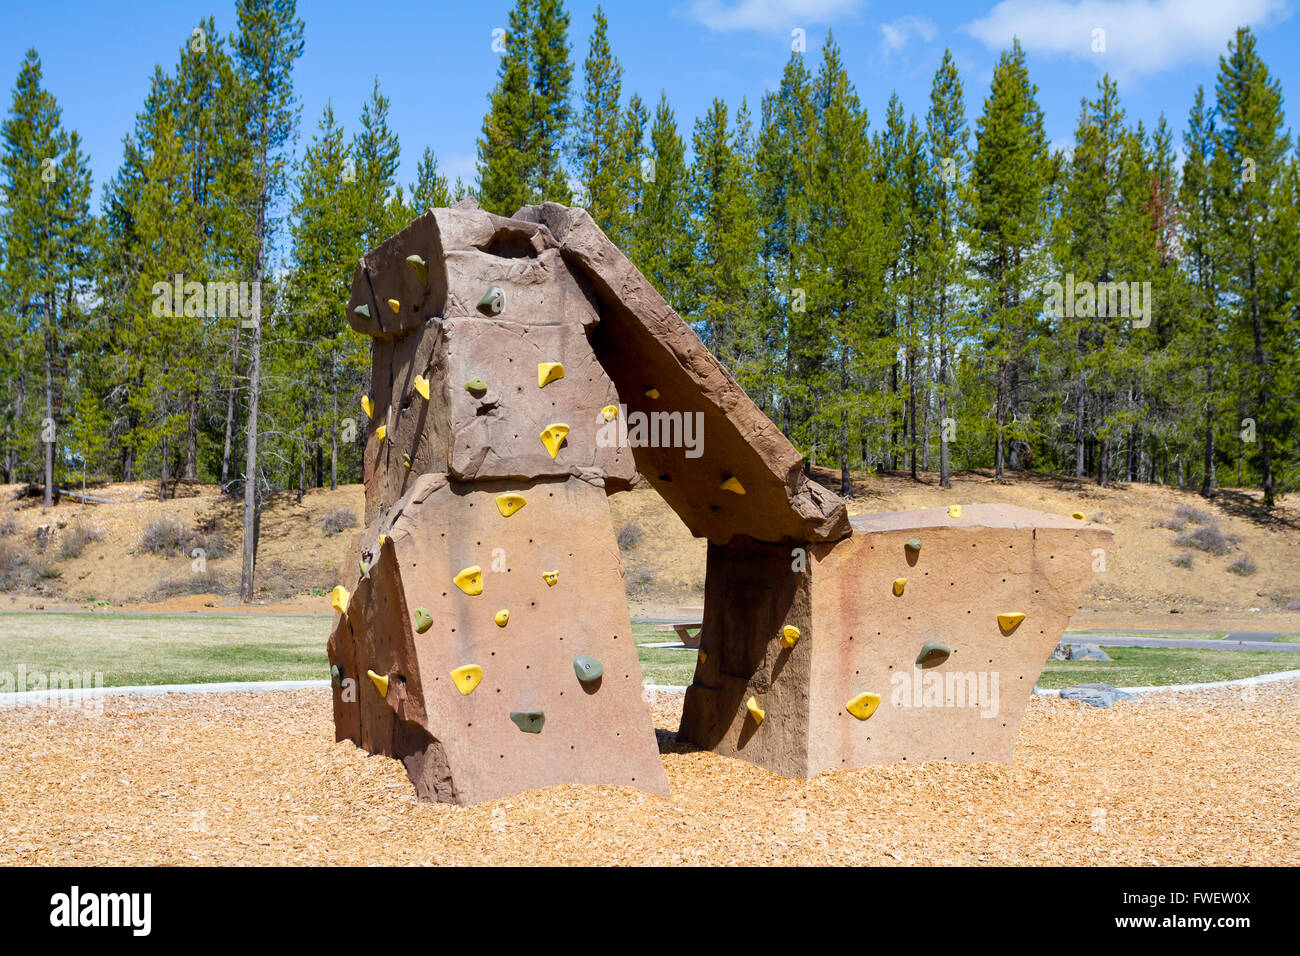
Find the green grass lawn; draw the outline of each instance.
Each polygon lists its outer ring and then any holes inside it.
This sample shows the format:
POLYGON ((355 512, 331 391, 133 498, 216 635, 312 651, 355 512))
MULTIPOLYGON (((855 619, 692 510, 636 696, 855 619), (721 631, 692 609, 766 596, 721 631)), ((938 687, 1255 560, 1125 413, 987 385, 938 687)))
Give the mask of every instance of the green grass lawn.
POLYGON ((1096 629, 1094 630, 1073 630, 1067 631, 1067 637, 1085 640, 1095 635, 1103 635, 1115 637, 1149 638, 1191 640, 1221 640, 1226 638, 1229 632, 1225 631, 1213 632, 1192 632, 1107 629, 1096 629))
MULTIPOLYGON (((330 624, 330 615, 289 616, 197 614, 51 613, 0 613, 0 674, 13 674, 22 663, 29 673, 81 672, 102 673, 105 686, 290 679, 322 679, 328 676, 325 644, 330 624)), ((1141 686, 1226 680, 1300 667, 1300 660, 1289 654, 1205 649, 1107 648, 1112 662, 1049 662, 1038 684, 1046 688, 1060 688, 1074 683, 1105 682, 1120 686, 1141 686)), ((685 686, 691 680, 696 660, 695 650, 638 647, 645 683, 685 686)), ((674 633, 657 631, 654 624, 634 624, 634 636, 638 644, 674 640, 674 633)))

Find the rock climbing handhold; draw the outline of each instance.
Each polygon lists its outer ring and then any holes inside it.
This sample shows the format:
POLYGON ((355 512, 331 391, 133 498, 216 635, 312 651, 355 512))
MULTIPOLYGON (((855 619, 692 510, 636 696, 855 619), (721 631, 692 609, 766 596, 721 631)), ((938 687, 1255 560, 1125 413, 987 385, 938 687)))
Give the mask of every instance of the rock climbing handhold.
POLYGON ((389 298, 387 302, 390 309, 395 315, 400 313, 401 305, 399 300, 395 298, 389 298))
POLYGON ((368 304, 363 304, 358 306, 354 307, 353 312, 357 315, 368 319, 371 317, 368 304))
POLYGON ((471 596, 482 594, 482 571, 480 566, 471 566, 464 569, 455 576, 454 582, 463 592, 471 596))
POLYGON ((746 703, 747 710, 756 724, 761 724, 765 717, 765 711, 759 705, 756 697, 751 696, 746 703))
POLYGON ((433 623, 431 615, 427 609, 421 608, 417 608, 414 613, 415 619, 415 629, 416 633, 425 633, 430 629, 433 623))
POLYGON ((657 400, 660 396, 659 391, 654 387, 644 389, 644 394, 649 398, 657 400))
POLYGON ((799 629, 792 625, 784 625, 780 642, 781 646, 787 648, 792 648, 797 642, 801 635, 799 629))
POLYGON ((570 431, 570 427, 563 423, 552 423, 540 433, 541 440, 552 458, 556 460, 560 448, 570 431))
POLYGON ((416 392, 427 401, 430 397, 430 385, 428 379, 421 375, 417 375, 413 381, 413 385, 416 392))
POLYGON ((403 453, 403 464, 405 469, 409 471, 412 467, 412 461, 409 453, 403 453))
POLYGON ((941 663, 949 657, 951 652, 947 646, 934 642, 925 642, 922 647, 916 659, 916 665, 923 667, 932 666, 941 663))
POLYGON ((377 540, 378 545, 381 549, 388 538, 387 534, 380 533, 377 540))
POLYGON ((618 407, 614 405, 608 405, 602 409, 601 414, 602 418, 606 421, 610 421, 617 417, 618 413, 618 407))
POLYGON ((477 304, 478 309, 487 314, 497 315, 504 309, 504 292, 497 286, 493 285, 488 288, 477 304))
POLYGON ((957 518, 961 517, 962 513, 962 509, 961 505, 950 505, 948 508, 948 513, 950 517, 957 518))
POLYGON ((865 720, 873 715, 881 701, 880 695, 873 693, 861 693, 850 699, 845 706, 848 713, 860 720, 865 720))
POLYGON ((905 543, 905 547, 909 552, 917 553, 921 550, 922 544, 920 538, 911 538, 905 543))
POLYGON ((584 684, 593 683, 601 678, 603 674, 603 667, 599 660, 587 655, 583 655, 574 659, 573 666, 578 680, 584 684))
POLYGON ((367 395, 363 395, 360 400, 361 405, 368 419, 373 419, 374 405, 373 400, 367 395))
POLYGON ((545 721, 544 711, 539 710, 532 710, 528 711, 510 711, 510 718, 522 732, 537 734, 541 732, 545 721))
POLYGON ((544 387, 549 384, 564 377, 564 368, 562 363, 558 362, 544 362, 538 364, 538 387, 544 387))
POLYGON ((342 687, 343 673, 341 667, 336 664, 331 666, 330 671, 332 684, 337 687, 342 687))
POLYGON ((997 615, 999 625, 1002 630, 1008 632, 1015 630, 1026 616, 1023 612, 1004 612, 997 615))
POLYGON ((729 476, 721 484, 719 489, 728 491, 738 495, 745 495, 746 491, 740 481, 735 476, 729 476))
POLYGON ((543 578, 548 587, 552 587, 556 585, 559 573, 558 570, 543 571, 542 574, 543 578))
POLYGON ((386 436, 386 425, 379 425, 375 430, 376 437, 379 442, 383 442, 386 436))
POLYGON ((359 561, 360 576, 364 578, 367 576, 371 566, 371 562, 362 557, 359 561))
POLYGON ((509 611, 506 609, 501 609, 494 615, 494 621, 498 626, 503 628, 507 625, 509 617, 509 611))
POLYGON ((346 614, 348 604, 350 597, 348 590, 344 587, 340 585, 334 588, 331 594, 331 603, 333 608, 341 614, 346 614))
POLYGON ((466 391, 477 397, 485 394, 487 390, 487 386, 479 377, 475 377, 467 382, 464 387, 466 391))
POLYGON ((526 505, 526 499, 522 495, 515 493, 504 493, 496 496, 496 503, 500 512, 503 517, 509 517, 526 505))
POLYGON ((895 596, 901 596, 904 592, 907 582, 907 578, 901 577, 893 581, 892 589, 895 596))
POLYGON ((702 649, 697 652, 697 659, 700 664, 703 664, 707 662, 707 652, 702 649))
POLYGON ((416 273, 422 284, 427 284, 428 278, 427 263, 421 256, 414 254, 406 257, 406 261, 416 273))
POLYGON ((389 679, 387 675, 382 676, 377 674, 372 670, 368 670, 367 674, 370 679, 382 697, 386 697, 388 692, 389 683, 389 679))
POLYGON ((1086 516, 1083 512, 1075 511, 1071 515, 1074 519, 1081 520, 1085 520, 1086 516))
POLYGON ((468 695, 478 686, 482 679, 482 668, 477 665, 463 665, 451 671, 451 676, 461 694, 468 695))

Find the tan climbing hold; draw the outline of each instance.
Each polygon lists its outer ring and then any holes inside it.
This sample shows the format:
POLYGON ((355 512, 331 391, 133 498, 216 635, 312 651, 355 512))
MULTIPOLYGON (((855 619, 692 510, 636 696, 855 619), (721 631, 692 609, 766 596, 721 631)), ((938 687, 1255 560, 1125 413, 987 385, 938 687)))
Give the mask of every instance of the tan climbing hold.
POLYGON ((720 489, 740 495, 745 495, 746 491, 740 481, 736 477, 732 476, 721 482, 720 489))
POLYGON ((765 711, 759 705, 756 697, 751 696, 746 703, 746 707, 755 724, 761 724, 765 717, 765 711))
POLYGON ((372 682, 382 697, 386 697, 388 692, 389 680, 388 675, 381 676, 377 674, 372 670, 368 670, 367 673, 372 682))
POLYGON ((360 403, 368 419, 373 420, 374 405, 373 400, 367 395, 362 395, 360 401, 360 403))
POLYGON ((547 449, 552 459, 556 459, 561 445, 569 433, 570 427, 563 423, 552 423, 540 433, 540 438, 547 449))
POLYGON ((494 615, 494 621, 498 627, 504 628, 507 624, 509 619, 509 611, 506 609, 501 609, 494 615))
POLYGON ((799 629, 792 625, 784 625, 780 642, 781 646, 787 648, 792 648, 797 642, 801 635, 799 629))
POLYGON ((427 401, 430 397, 430 385, 428 379, 421 375, 417 375, 412 382, 415 390, 421 397, 427 401))
POLYGON ((400 301, 394 298, 391 298, 386 301, 390 309, 395 315, 400 313, 400 301))
POLYGON ((903 577, 894 579, 892 587, 893 593, 896 596, 901 596, 904 592, 907 582, 907 578, 903 577))
POLYGON ((553 570, 551 571, 543 571, 542 576, 548 587, 554 587, 558 581, 559 570, 553 570))
POLYGON ((471 566, 464 569, 455 576, 454 583, 467 595, 478 595, 482 593, 482 571, 480 566, 471 566))
POLYGON ((451 671, 451 676, 461 694, 468 695, 478 686, 482 679, 482 668, 477 665, 463 665, 451 671))
POLYGON ((386 434, 386 425, 379 425, 375 430, 375 434, 378 441, 380 442, 384 441, 386 434))
POLYGON ((346 614, 348 604, 350 597, 349 591, 341 585, 335 587, 331 593, 331 604, 333 608, 341 614, 346 614))
POLYGON ((608 405, 602 409, 601 414, 602 418, 606 421, 610 421, 617 417, 618 413, 618 408, 614 405, 608 405))
POLYGON ((546 362, 538 364, 538 387, 544 387, 549 384, 564 377, 564 368, 562 363, 558 362, 546 362))
POLYGON ((961 505, 950 505, 948 508, 948 513, 950 517, 957 518, 961 517, 962 513, 962 509, 961 505))
POLYGON ((860 720, 866 720, 875 712, 881 701, 881 695, 873 693, 861 693, 852 698, 846 703, 845 708, 851 715, 860 720))
POLYGON ((521 495, 517 493, 504 493, 496 496, 496 504, 500 512, 503 517, 509 517, 526 505, 526 499, 521 495))
POLYGON ((643 392, 648 398, 655 399, 659 399, 660 395, 659 391, 655 388, 648 388, 643 392))
POLYGON ((1082 512, 1076 511, 1071 513, 1071 517, 1078 520, 1086 520, 1086 515, 1082 512))
POLYGON ((997 615, 998 622, 1001 629, 1008 632, 1012 631, 1019 626, 1026 616, 1023 612, 1004 612, 997 615))

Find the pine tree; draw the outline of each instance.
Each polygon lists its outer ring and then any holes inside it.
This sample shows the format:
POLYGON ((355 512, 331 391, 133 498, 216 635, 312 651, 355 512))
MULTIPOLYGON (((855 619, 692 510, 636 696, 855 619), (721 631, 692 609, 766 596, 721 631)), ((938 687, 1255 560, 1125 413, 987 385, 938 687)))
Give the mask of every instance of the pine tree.
POLYGON ((650 135, 649 154, 637 172, 643 179, 640 203, 632 225, 632 257, 639 269, 678 312, 689 312, 687 294, 691 257, 688 196, 689 180, 684 144, 678 133, 674 116, 665 95, 661 93, 650 135))
POLYGON ((622 67, 611 51, 608 38, 608 22, 597 4, 589 52, 583 64, 584 84, 581 115, 578 120, 573 150, 581 190, 579 201, 597 223, 616 244, 623 244, 630 201, 622 135, 624 131, 620 104, 622 76, 622 67))
POLYGON ((426 147, 421 156, 417 169, 417 180, 411 187, 411 204, 413 216, 418 216, 430 209, 451 206, 459 197, 459 193, 453 195, 446 178, 439 170, 436 156, 432 148, 426 147))

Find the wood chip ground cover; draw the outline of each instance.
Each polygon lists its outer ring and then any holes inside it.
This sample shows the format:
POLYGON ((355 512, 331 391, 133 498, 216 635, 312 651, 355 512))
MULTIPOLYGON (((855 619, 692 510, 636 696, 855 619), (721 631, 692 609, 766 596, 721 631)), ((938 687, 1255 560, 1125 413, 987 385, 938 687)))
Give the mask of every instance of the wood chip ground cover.
POLYGON ((978 864, 1183 865, 1297 864, 1300 852, 1300 682, 1167 694, 1103 711, 1048 698, 1031 701, 1012 765, 921 763, 829 772, 809 781, 780 778, 748 764, 674 744, 681 694, 654 694, 655 723, 672 793, 669 799, 613 787, 553 787, 467 808, 417 803, 400 764, 334 741, 328 691, 103 699, 100 714, 72 707, 0 709, 0 865, 209 864, 804 864, 865 865, 978 864))

